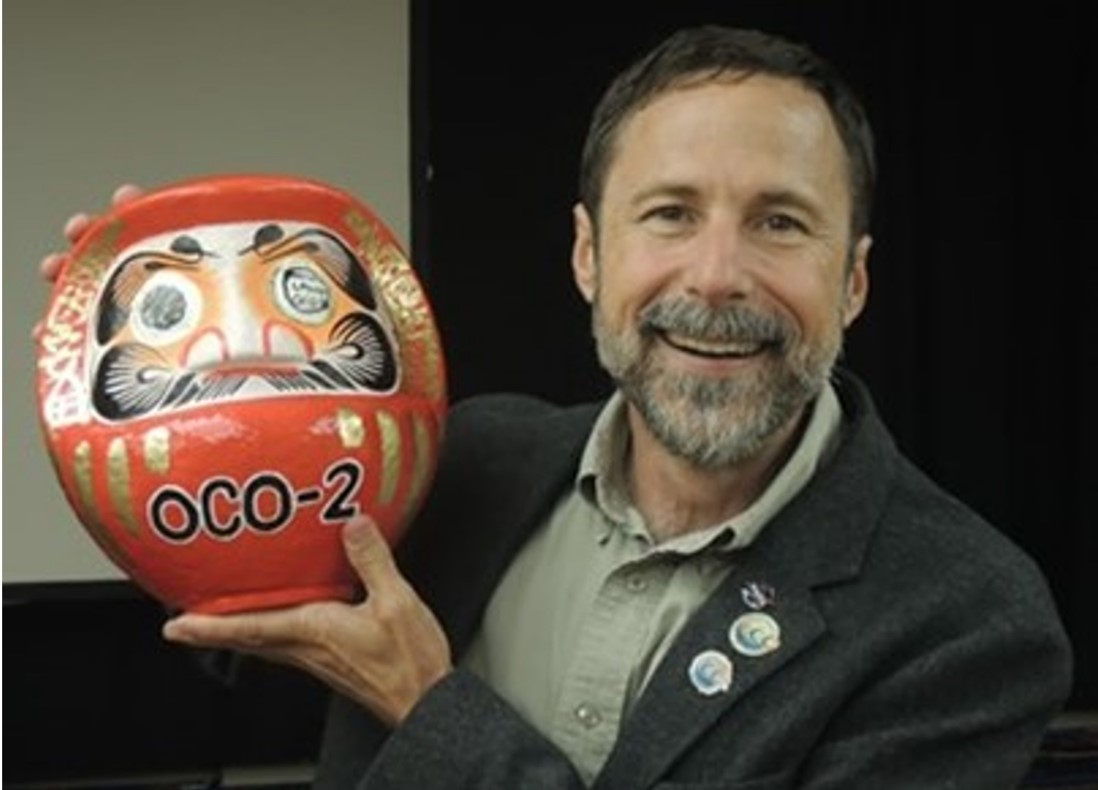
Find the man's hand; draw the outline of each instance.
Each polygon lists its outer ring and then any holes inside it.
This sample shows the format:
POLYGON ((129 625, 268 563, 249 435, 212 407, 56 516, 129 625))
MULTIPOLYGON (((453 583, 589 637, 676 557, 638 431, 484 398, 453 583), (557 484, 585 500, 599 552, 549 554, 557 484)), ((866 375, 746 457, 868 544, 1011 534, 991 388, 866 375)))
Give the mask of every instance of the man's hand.
MULTIPOLYGON (((63 233, 70 245, 74 245, 80 240, 98 217, 90 214, 82 212, 72 215, 63 225, 63 233)), ((69 251, 54 251, 44 256, 39 264, 40 274, 47 283, 55 283, 69 255, 69 251)), ((144 194, 144 190, 132 184, 123 184, 116 189, 112 196, 112 207, 118 207, 135 199, 144 194)), ((32 333, 33 338, 39 338, 44 324, 40 321, 35 324, 32 333)))
MULTIPOLYGON (((98 217, 81 212, 73 215, 67 220, 63 227, 63 233, 71 244, 75 244, 84 234, 98 217)), ((44 279, 50 283, 56 280, 67 256, 67 252, 55 252, 45 255, 40 264, 40 271, 44 279)), ((112 198, 112 207, 116 207, 126 204, 145 193, 142 189, 132 184, 123 184, 114 191, 112 198)))
POLYGON ((372 522, 360 517, 345 524, 343 534, 345 550, 368 593, 363 603, 318 602, 285 609, 220 616, 185 614, 164 624, 164 638, 194 646, 237 650, 303 669, 338 691, 368 708, 389 725, 399 724, 427 690, 452 669, 449 643, 435 617, 399 572, 386 541, 372 522))

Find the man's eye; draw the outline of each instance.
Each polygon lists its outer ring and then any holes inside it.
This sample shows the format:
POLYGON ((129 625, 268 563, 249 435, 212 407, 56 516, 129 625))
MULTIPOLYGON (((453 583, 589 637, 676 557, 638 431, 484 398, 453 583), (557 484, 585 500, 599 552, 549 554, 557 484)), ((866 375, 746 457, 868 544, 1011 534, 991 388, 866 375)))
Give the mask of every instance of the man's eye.
POLYGON ((689 209, 684 206, 676 204, 658 206, 647 211, 643 216, 643 220, 654 220, 665 223, 674 224, 680 224, 688 221, 691 215, 689 209))
POLYGON ((770 232, 781 233, 788 233, 792 232, 803 233, 807 232, 807 227, 799 220, 791 216, 784 214, 767 215, 762 222, 763 229, 770 232))

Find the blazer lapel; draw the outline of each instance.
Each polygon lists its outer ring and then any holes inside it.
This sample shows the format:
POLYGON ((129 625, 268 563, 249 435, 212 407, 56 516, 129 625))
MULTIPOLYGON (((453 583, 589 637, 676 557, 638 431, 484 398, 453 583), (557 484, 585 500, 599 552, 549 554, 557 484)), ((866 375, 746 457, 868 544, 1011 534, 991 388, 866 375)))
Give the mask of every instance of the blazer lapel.
POLYGON ((736 555, 732 572, 684 628, 625 721, 614 748, 593 788, 650 787, 665 774, 674 761, 720 718, 758 686, 818 640, 829 628, 816 603, 813 589, 856 579, 861 571, 863 558, 892 485, 896 455, 890 437, 877 419, 867 393, 855 381, 843 379, 838 390, 851 421, 845 441, 829 464, 818 472, 813 481, 770 523, 753 545, 736 555), (780 633, 778 646, 755 657, 737 650, 730 638, 731 625, 742 615, 755 611, 742 592, 751 583, 770 586, 775 594, 772 603, 753 602, 780 633), (732 661, 732 681, 727 691, 707 694, 694 685, 688 670, 696 656, 713 649, 732 661))
POLYGON ((721 716, 755 687, 816 641, 826 631, 826 623, 816 607, 810 590, 778 575, 751 572, 754 563, 745 563, 742 569, 734 570, 692 619, 665 658, 625 722, 614 750, 594 787, 648 787, 654 784, 672 762, 721 716), (761 655, 749 656, 738 652, 731 643, 730 630, 738 617, 753 612, 742 600, 741 590, 751 581, 772 585, 779 594, 774 603, 761 611, 780 629, 777 646, 761 655), (709 693, 695 685, 690 674, 691 662, 707 651, 717 651, 732 663, 732 677, 728 690, 709 693))

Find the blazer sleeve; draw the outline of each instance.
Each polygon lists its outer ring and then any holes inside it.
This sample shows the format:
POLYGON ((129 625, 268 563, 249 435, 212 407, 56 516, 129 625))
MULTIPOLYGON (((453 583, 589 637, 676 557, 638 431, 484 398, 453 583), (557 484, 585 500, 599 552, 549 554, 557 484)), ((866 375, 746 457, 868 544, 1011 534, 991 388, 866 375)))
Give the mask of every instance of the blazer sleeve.
POLYGON ((800 774, 796 787, 806 790, 885 788, 892 790, 1008 790, 1022 783, 1046 729, 1069 695, 1072 673, 1070 644, 1043 589, 1034 589, 1028 605, 1024 594, 1011 596, 1019 605, 1012 610, 973 607, 961 615, 943 612, 940 619, 948 624, 937 639, 922 640, 916 628, 909 643, 924 645, 894 663, 884 662, 827 726, 800 774))
POLYGON ((461 788, 485 790, 540 790, 571 790, 585 787, 566 756, 535 730, 470 672, 459 668, 434 687, 380 746, 358 784, 348 783, 342 787, 356 787, 360 790, 404 790, 408 788, 461 788))

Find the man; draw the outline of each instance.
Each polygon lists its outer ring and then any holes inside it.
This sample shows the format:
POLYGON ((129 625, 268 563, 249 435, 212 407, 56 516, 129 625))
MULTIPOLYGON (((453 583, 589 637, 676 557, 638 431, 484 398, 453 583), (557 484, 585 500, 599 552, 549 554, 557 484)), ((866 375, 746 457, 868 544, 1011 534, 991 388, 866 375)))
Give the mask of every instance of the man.
POLYGON ((454 407, 432 495, 394 560, 373 526, 356 520, 345 528, 346 547, 368 593, 359 606, 330 603, 231 617, 184 616, 165 625, 165 636, 186 644, 237 649, 301 666, 337 690, 321 759, 318 787, 647 788, 1004 788, 1017 785, 1070 685, 1070 650, 1044 581, 1030 560, 979 517, 934 485, 897 452, 860 381, 835 367, 844 334, 865 305, 873 167, 871 134, 858 102, 826 64, 799 46, 755 32, 706 27, 677 32, 620 76, 599 103, 584 150, 572 259, 574 279, 591 308, 599 358, 619 388, 609 403, 566 409, 511 395, 475 398, 454 407))

